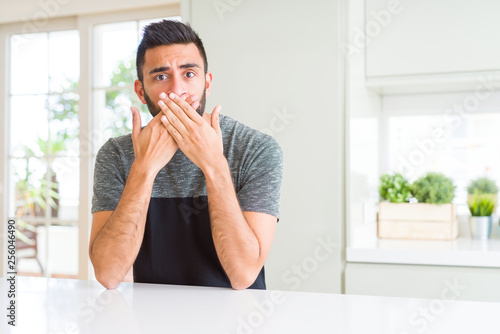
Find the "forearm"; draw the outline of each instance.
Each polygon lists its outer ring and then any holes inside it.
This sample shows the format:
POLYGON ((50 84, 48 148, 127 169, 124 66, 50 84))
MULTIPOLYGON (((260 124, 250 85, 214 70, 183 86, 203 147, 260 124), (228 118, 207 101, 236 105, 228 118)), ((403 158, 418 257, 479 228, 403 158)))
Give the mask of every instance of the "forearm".
POLYGON ((232 287, 236 289, 244 289, 251 285, 255 280, 262 267, 261 255, 259 242, 255 234, 248 224, 238 202, 231 176, 230 169, 225 159, 219 163, 217 167, 205 173, 208 200, 212 234, 217 254, 222 265, 231 282, 232 287))
POLYGON ((140 249, 143 237, 148 207, 150 201, 153 183, 156 173, 152 173, 142 166, 134 163, 131 169, 120 200, 116 208, 100 232, 95 239, 90 254, 91 260, 94 266, 96 278, 106 287, 112 289, 116 287, 123 279, 135 260, 140 249))

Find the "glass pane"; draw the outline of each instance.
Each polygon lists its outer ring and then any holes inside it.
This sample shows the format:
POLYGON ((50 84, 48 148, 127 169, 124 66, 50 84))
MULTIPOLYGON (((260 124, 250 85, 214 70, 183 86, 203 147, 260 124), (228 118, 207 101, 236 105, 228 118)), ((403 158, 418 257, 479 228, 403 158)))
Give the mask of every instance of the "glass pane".
POLYGON ((44 94, 48 92, 48 48, 47 33, 38 33, 40 34, 22 35, 15 35, 11 37, 11 94, 44 94))
POLYGON ((466 187, 470 180, 484 175, 500 183, 500 132, 496 131, 500 126, 500 114, 490 113, 470 114, 458 124, 453 124, 442 117, 433 115, 389 117, 389 150, 390 166, 393 171, 401 171, 413 181, 429 171, 441 172, 453 179, 457 188, 455 202, 465 204, 467 195, 466 187))
POLYGON ((78 220, 79 192, 79 163, 80 161, 78 157, 61 157, 55 159, 52 165, 52 169, 53 173, 52 180, 57 197, 55 200, 57 206, 52 209, 52 217, 53 217, 63 220, 78 220))
POLYGON ((75 156, 79 154, 79 141, 78 137, 79 131, 78 108, 78 103, 79 95, 73 92, 66 92, 61 94, 51 95, 49 98, 49 118, 51 119, 50 124, 50 136, 51 140, 50 151, 50 155, 66 155, 75 156))
POLYGON ((75 223, 75 226, 50 226, 49 229, 48 239, 49 245, 49 262, 50 276, 52 277, 65 278, 77 278, 78 272, 78 228, 75 223))
POLYGON ((141 103, 134 91, 128 90, 123 90, 112 92, 107 92, 103 90, 96 90, 93 97, 95 116, 95 128, 96 134, 94 137, 98 141, 94 143, 97 150, 109 137, 115 137, 131 133, 132 125, 132 116, 130 110, 131 105, 136 107, 141 111, 142 125, 146 125, 152 118, 146 106, 141 103))
POLYGON ((43 242, 44 240, 40 225, 35 222, 25 219, 16 219, 16 225, 17 231, 16 235, 17 265, 16 267, 18 275, 23 276, 43 276, 43 271, 45 267, 45 250, 43 246, 43 242))
POLYGON ((114 85, 122 86, 129 83, 132 84, 135 78, 135 55, 137 47, 137 22, 133 21, 102 25, 97 26, 94 31, 95 48, 94 59, 94 86, 99 87, 106 87, 114 85))
POLYGON ((44 94, 39 96, 15 96, 11 97, 10 130, 10 154, 17 157, 33 155, 40 156, 44 155, 46 151, 46 144, 48 137, 48 118, 46 106, 47 98, 44 94))
POLYGON ((378 166, 378 157, 379 137, 378 135, 379 123, 376 117, 367 117, 365 118, 351 118, 350 125, 350 131, 351 135, 349 152, 350 156, 350 214, 351 226, 355 227, 359 225, 374 223, 376 218, 374 210, 378 201, 377 183, 379 178, 378 171, 374 166, 378 166))
POLYGON ((45 217, 45 208, 54 204, 52 196, 47 197, 47 184, 46 177, 47 165, 45 161, 35 158, 28 159, 12 159, 10 165, 10 192, 9 196, 11 205, 9 215, 13 217, 45 217))
MULTIPOLYGON (((25 220, 24 224, 29 227, 34 234, 23 230, 23 234, 27 237, 25 241, 36 241, 36 248, 29 247, 30 243, 22 243, 24 249, 18 249, 18 265, 17 267, 18 275, 27 276, 42 276, 42 269, 44 270, 44 274, 49 277, 64 278, 77 278, 78 270, 78 228, 75 221, 75 226, 49 226, 48 228, 43 224, 38 224, 25 220), (35 256, 35 258, 27 258, 30 256, 35 256)), ((18 237, 18 244, 20 244, 18 237)))
POLYGON ((79 39, 78 31, 60 31, 58 32, 53 32, 49 34, 49 64, 50 86, 50 90, 53 91, 59 92, 63 90, 76 90, 79 79, 80 56, 79 39))

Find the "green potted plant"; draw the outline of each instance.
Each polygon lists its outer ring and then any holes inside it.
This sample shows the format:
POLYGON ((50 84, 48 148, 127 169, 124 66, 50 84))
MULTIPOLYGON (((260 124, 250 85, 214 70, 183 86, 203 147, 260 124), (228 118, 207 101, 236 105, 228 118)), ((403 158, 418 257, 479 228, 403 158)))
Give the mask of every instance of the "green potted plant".
POLYGON ((451 179, 442 174, 431 172, 418 179, 412 184, 400 180, 396 174, 389 178, 384 174, 381 178, 381 184, 379 191, 381 200, 388 200, 379 203, 378 226, 378 234, 380 238, 426 239, 435 240, 450 240, 456 238, 458 234, 458 222, 456 210, 453 203, 455 187, 451 179), (390 193, 387 189, 399 189, 397 194, 392 193, 392 197, 397 200, 405 198, 404 202, 390 201, 390 193), (400 187, 390 186, 390 180, 396 180, 400 187), (419 203, 407 203, 411 201, 419 203))
POLYGON ((492 194, 495 205, 493 211, 496 212, 496 210, 498 199, 498 193, 499 189, 495 181, 487 177, 479 177, 479 178, 471 180, 467 188, 468 194, 468 202, 472 202, 474 197, 476 193, 480 195, 483 194, 492 194))
POLYGON ((455 195, 454 193, 456 188, 451 179, 443 174, 430 172, 415 181, 412 185, 412 193, 419 203, 442 204, 450 204, 453 200, 455 195))
POLYGON ((470 221, 471 237, 477 239, 487 239, 490 237, 492 224, 492 217, 493 211, 495 204, 495 198, 493 194, 482 194, 477 191, 473 196, 472 200, 468 201, 469 209, 471 213, 470 221))
POLYGON ((381 200, 387 200, 392 203, 403 203, 408 202, 411 196, 411 191, 410 184, 407 179, 398 173, 392 174, 394 175, 386 174, 382 175, 380 178, 379 194, 381 200))

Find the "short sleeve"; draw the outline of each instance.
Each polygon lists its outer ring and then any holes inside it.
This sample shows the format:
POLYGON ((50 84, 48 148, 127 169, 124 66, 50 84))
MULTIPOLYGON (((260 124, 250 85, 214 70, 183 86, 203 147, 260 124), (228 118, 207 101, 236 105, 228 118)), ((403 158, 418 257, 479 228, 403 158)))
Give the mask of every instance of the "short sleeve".
POLYGON ((121 197, 126 181, 124 170, 118 147, 114 144, 112 139, 109 139, 100 149, 96 157, 96 161, 94 171, 93 198, 92 199, 92 213, 100 211, 111 211, 115 210, 121 197))
POLYGON ((237 191, 237 195, 242 211, 251 211, 265 213, 272 215, 279 219, 279 205, 283 171, 283 153, 281 147, 275 139, 266 135, 265 140, 257 149, 252 152, 249 159, 245 163, 244 173, 242 179, 239 191, 237 191))

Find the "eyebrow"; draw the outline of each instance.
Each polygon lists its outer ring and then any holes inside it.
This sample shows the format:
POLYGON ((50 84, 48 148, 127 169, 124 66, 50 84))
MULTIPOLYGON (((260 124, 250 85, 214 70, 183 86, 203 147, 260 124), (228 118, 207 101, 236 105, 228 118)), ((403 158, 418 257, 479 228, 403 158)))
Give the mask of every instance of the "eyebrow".
POLYGON ((194 63, 186 63, 188 64, 184 64, 180 66, 181 69, 192 68, 200 68, 200 66, 198 64, 194 63))
MULTIPOLYGON (((170 67, 162 66, 152 69, 149 73, 150 74, 158 73, 160 72, 164 72, 170 70, 170 67)), ((198 64, 194 63, 185 63, 187 64, 180 65, 179 68, 183 69, 192 68, 200 68, 200 66, 198 64)))

